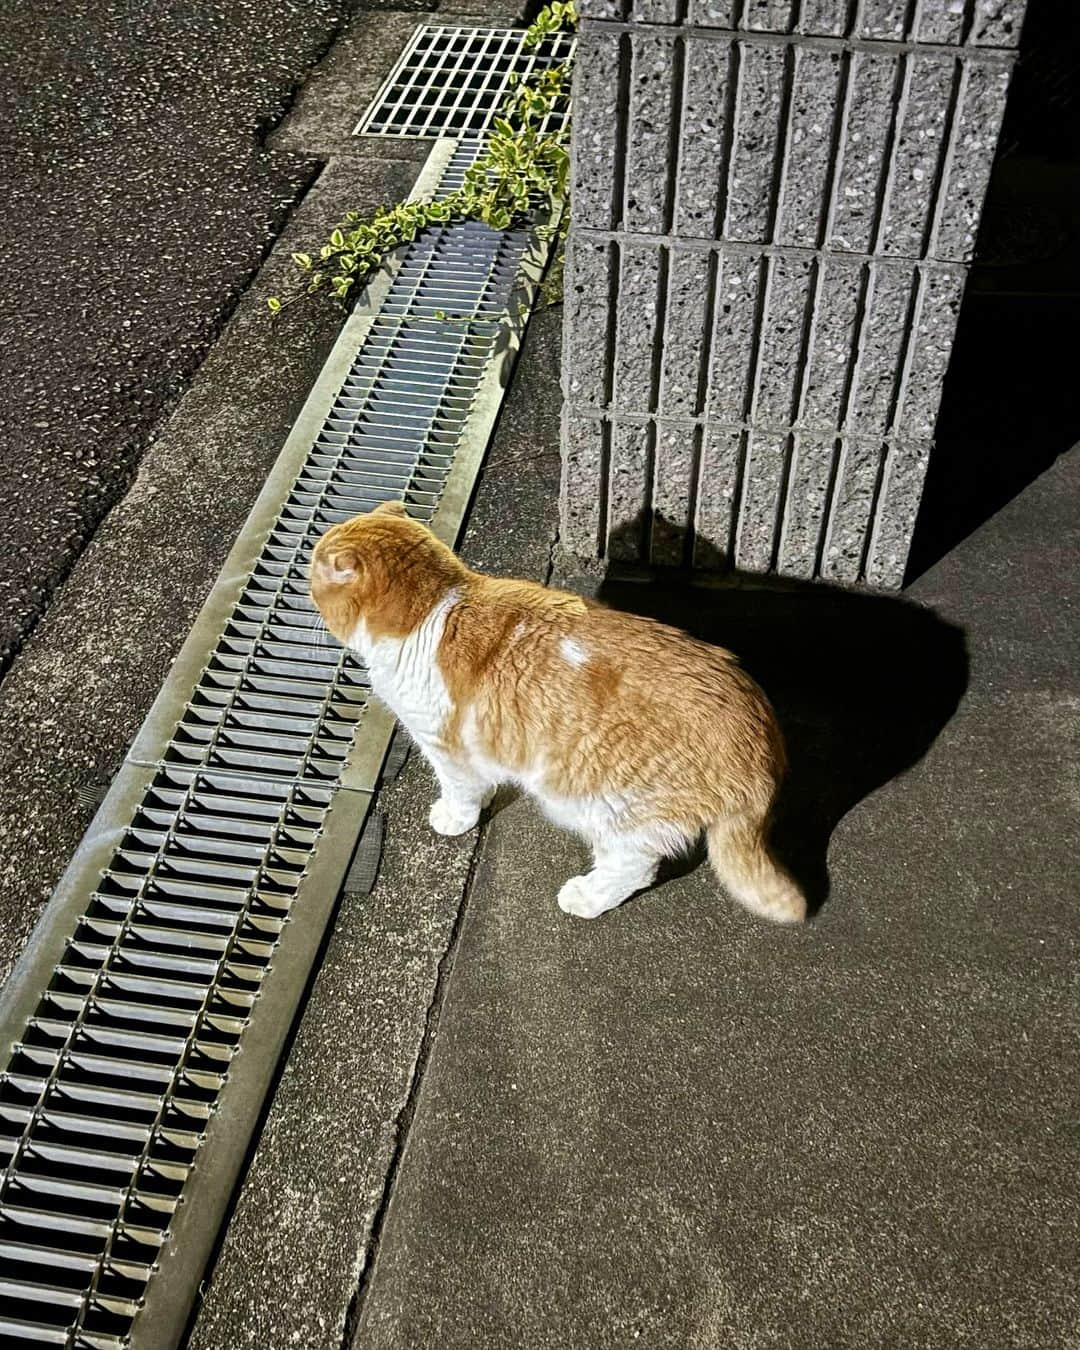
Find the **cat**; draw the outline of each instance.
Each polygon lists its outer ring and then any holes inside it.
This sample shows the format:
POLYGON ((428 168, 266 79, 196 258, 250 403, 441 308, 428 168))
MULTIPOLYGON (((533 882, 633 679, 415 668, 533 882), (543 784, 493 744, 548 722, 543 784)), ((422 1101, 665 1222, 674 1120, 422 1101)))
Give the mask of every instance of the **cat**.
POLYGON ((799 922, 806 914, 804 895, 771 854, 766 838, 770 811, 784 768, 784 747, 776 719, 764 694, 731 654, 672 629, 532 582, 489 578, 470 569, 398 500, 328 529, 312 552, 311 593, 329 631, 366 663, 375 695, 393 711, 431 764, 442 791, 430 811, 430 825, 442 835, 458 835, 473 828, 498 785, 512 781, 533 796, 554 822, 583 836, 593 849, 594 867, 562 885, 557 903, 568 914, 592 919, 653 884, 661 859, 686 852, 705 831, 710 862, 723 884, 748 910, 781 923, 799 922))

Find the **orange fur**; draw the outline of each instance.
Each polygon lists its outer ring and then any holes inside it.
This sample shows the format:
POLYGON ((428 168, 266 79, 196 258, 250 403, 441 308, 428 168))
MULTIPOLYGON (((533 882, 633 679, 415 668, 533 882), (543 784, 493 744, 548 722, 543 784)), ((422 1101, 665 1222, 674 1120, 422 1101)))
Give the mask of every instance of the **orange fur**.
POLYGON ((747 907, 780 922, 804 918, 804 898, 767 849, 767 822, 785 762, 781 735, 766 697, 732 655, 655 622, 608 609, 530 582, 494 579, 475 573, 396 503, 387 503, 369 515, 331 528, 319 543, 312 564, 312 593, 332 633, 347 644, 362 630, 366 640, 406 640, 441 603, 447 608, 435 659, 449 703, 425 750, 443 778, 517 779, 547 803, 613 803, 604 839, 591 836, 599 859, 612 840, 638 840, 633 848, 658 855, 691 843, 705 830, 711 862, 728 889, 747 907))

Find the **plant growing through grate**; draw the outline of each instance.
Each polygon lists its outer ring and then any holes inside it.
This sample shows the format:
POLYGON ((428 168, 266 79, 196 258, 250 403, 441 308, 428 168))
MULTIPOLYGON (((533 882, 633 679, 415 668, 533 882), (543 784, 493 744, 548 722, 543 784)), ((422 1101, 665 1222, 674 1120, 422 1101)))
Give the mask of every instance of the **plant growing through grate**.
MULTIPOLYGON (((560 295, 569 167, 567 141, 573 41, 562 29, 578 22, 574 0, 552 0, 527 30, 515 34, 520 53, 529 63, 525 75, 509 69, 501 75, 503 95, 498 115, 492 114, 487 131, 465 139, 476 144, 474 162, 465 169, 455 190, 430 203, 414 201, 381 208, 365 221, 358 212, 350 212, 316 254, 293 253, 293 260, 304 275, 303 288, 294 292, 291 301, 326 288, 341 303, 398 249, 431 225, 452 220, 475 220, 499 230, 529 224, 546 215, 548 223, 538 226, 556 238, 556 264, 544 287, 548 303, 560 295)), ((410 86, 402 91, 402 107, 418 111, 409 97, 410 86)), ((283 309, 283 301, 273 296, 268 305, 275 315, 283 309)), ((420 123, 430 125, 434 112, 420 123)), ((419 95, 421 107, 428 94, 419 95)), ((504 36, 516 30, 499 30, 504 36)))
MULTIPOLYGON (((438 523, 470 422, 484 396, 486 426, 495 415, 484 391, 509 316, 531 235, 458 220, 427 231, 408 248, 336 389, 238 590, 227 567, 219 587, 231 600, 162 738, 151 714, 123 770, 143 780, 132 807, 119 819, 107 801, 90 835, 110 842, 100 868, 73 862, 78 911, 58 936, 36 934, 25 959, 34 971, 42 950, 59 952, 12 1030, 10 1009, 3 1028, 12 1049, 0 1077, 0 1343, 159 1349, 176 1342, 183 1320, 147 1321, 156 1306, 175 1306, 161 1294, 161 1263, 178 1250, 173 1230, 198 1185, 218 1112, 248 1035, 290 939, 312 910, 328 915, 327 876, 340 885, 361 815, 343 799, 369 801, 374 784, 346 791, 353 757, 364 752, 369 686, 363 666, 322 631, 308 593, 307 572, 315 542, 328 526, 398 497, 417 518, 438 523), (467 327, 437 318, 446 307, 467 307, 475 319, 467 327)), ((477 141, 462 141, 444 164, 437 196, 453 192, 476 158, 477 141)), ((193 1248, 180 1262, 192 1291, 216 1229, 184 1230, 193 1248)), ((390 730, 376 721, 374 758, 380 761, 390 730)), ((228 1196, 205 1194, 200 1205, 218 1213, 228 1196)), ((449 508, 456 529, 467 493, 449 508)), ((237 1161, 247 1140, 230 1143, 237 1161)))

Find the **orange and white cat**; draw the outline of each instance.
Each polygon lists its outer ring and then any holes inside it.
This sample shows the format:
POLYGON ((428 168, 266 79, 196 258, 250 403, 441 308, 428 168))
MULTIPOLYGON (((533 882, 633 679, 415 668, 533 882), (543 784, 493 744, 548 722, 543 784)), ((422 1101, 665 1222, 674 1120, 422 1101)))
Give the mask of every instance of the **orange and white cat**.
POLYGON ((765 695, 731 655, 652 621, 617 612, 531 582, 488 578, 471 570, 398 502, 386 502, 371 513, 329 528, 313 552, 311 592, 329 630, 367 664, 374 692, 402 722, 434 769, 442 792, 429 813, 433 829, 449 836, 470 830, 498 784, 516 783, 533 796, 556 823, 583 836, 593 849, 594 867, 562 885, 557 902, 566 913, 592 919, 653 883, 660 859, 686 852, 705 831, 710 860, 726 888, 748 909, 782 923, 805 918, 804 895, 771 855, 767 842, 768 817, 785 762, 781 735, 765 695))

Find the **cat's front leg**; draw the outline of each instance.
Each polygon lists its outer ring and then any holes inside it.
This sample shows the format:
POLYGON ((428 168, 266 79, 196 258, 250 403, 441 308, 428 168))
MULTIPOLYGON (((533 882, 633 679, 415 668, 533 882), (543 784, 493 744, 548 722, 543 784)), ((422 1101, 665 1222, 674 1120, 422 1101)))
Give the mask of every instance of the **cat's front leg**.
POLYGON ((481 811, 494 796, 494 786, 466 763, 455 760, 441 753, 426 751, 439 783, 441 794, 429 811, 429 823, 437 833, 447 836, 455 836, 466 833, 478 823, 481 811))
POLYGON ((589 872, 566 881, 558 895, 558 904, 564 912, 580 918, 594 918, 618 905, 635 893, 650 886, 655 879, 660 859, 659 854, 636 840, 625 837, 614 836, 596 844, 594 851, 594 868, 589 872))

